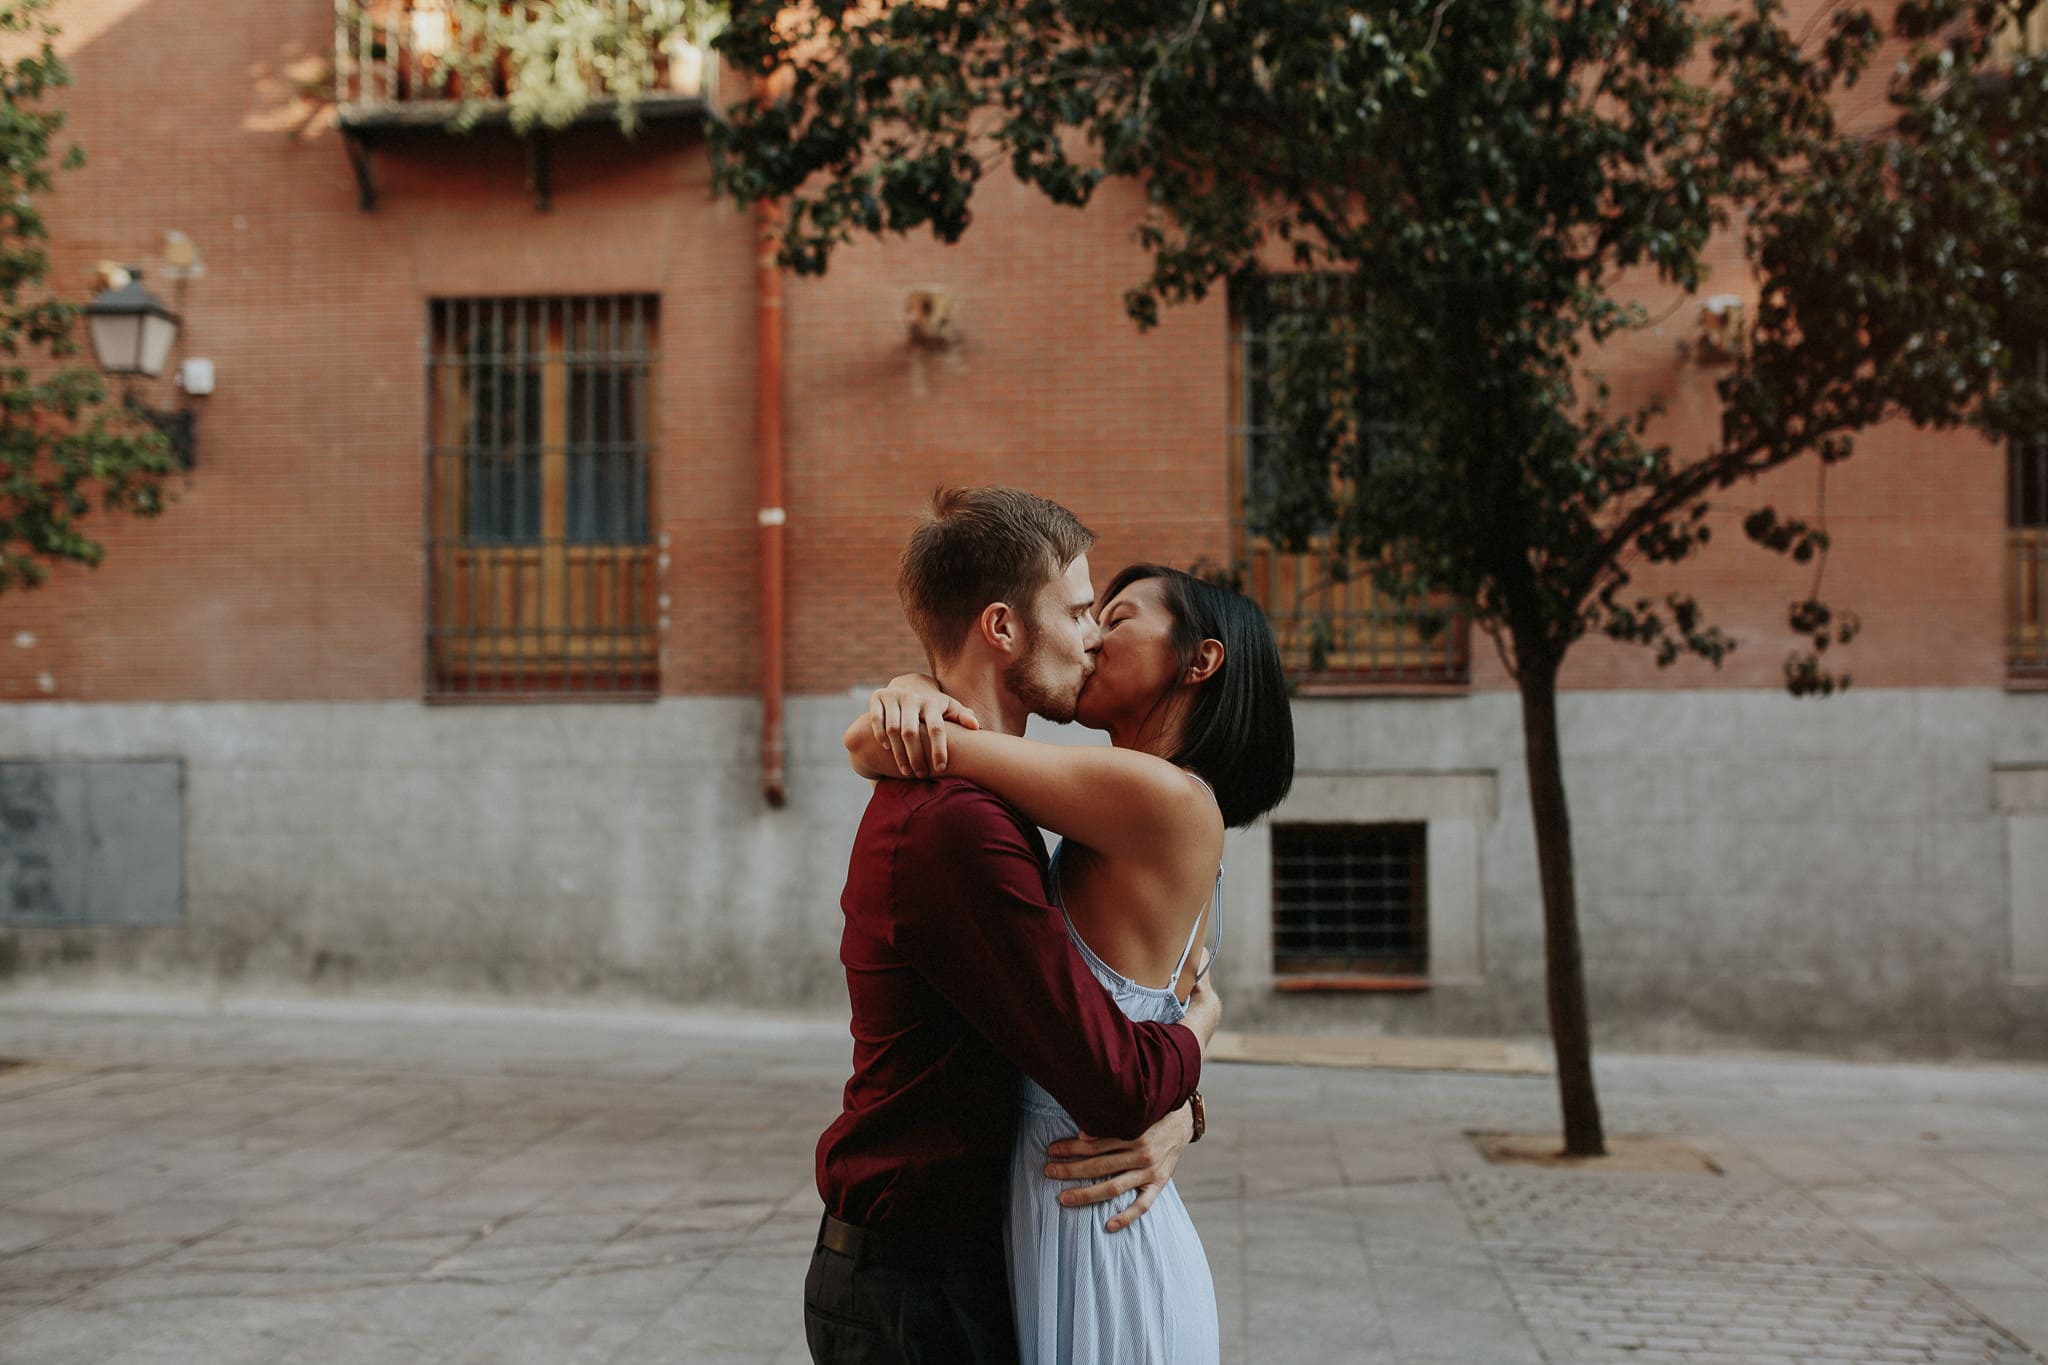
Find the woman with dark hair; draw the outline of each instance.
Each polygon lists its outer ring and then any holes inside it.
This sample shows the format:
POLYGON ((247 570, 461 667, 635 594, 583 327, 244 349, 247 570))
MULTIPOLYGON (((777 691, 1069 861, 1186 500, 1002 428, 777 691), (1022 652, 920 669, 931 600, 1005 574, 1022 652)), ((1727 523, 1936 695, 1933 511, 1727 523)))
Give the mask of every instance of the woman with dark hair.
MULTIPOLYGON (((1291 715, 1278 651, 1264 616, 1247 598, 1176 570, 1140 563, 1119 572, 1099 602, 1100 650, 1078 700, 1077 721, 1110 734, 1113 747, 1072 747, 986 732, 921 674, 898 679, 872 696, 869 712, 848 729, 846 742, 856 768, 869 777, 951 775, 983 786, 1062 839, 1053 859, 1053 892, 1081 956, 1127 1017, 1176 1022, 1220 941, 1221 857, 1225 827, 1245 826, 1279 803, 1291 784, 1294 760, 1291 715)), ((1220 1353, 1214 1286, 1199 1239, 1175 1187, 1133 1189, 1106 1203, 1069 1207, 1060 1198, 1064 1186, 1044 1178, 1049 1144, 1074 1138, 1077 1126, 1052 1097, 1027 1079, 1022 1083, 1008 1213, 1012 1290, 1024 1365, 1130 1362, 1214 1362, 1220 1353)))

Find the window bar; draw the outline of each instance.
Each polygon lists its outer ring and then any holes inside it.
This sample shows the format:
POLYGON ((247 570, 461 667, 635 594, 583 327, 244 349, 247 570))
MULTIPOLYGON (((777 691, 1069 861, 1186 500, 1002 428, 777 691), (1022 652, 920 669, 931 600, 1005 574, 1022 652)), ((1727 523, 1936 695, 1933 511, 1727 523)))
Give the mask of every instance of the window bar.
MULTIPOLYGON (((606 597, 610 596, 617 569, 618 546, 628 532, 624 510, 626 486, 623 452, 626 437, 622 403, 625 365, 623 298, 613 297, 606 300, 607 347, 603 374, 608 406, 602 430, 605 446, 604 454, 605 478, 599 481, 606 489, 603 523, 598 538, 602 544, 606 597)), ((621 682, 620 635, 624 622, 614 610, 592 617, 593 627, 602 624, 608 690, 618 690, 621 682)), ((591 579, 594 587, 598 576, 597 551, 594 546, 591 579)), ((594 669, 599 639, 593 638, 588 648, 594 669)))
POLYGON ((611 296, 592 301, 586 349, 587 487, 590 494, 585 523, 587 577, 583 642, 586 690, 616 689, 617 665, 612 653, 614 623, 604 608, 603 577, 610 563, 609 545, 616 539, 615 514, 618 494, 614 479, 613 455, 617 421, 615 383, 619 359, 616 334, 621 298, 611 296))
POLYGON ((2011 446, 2008 467, 2008 557, 2006 622, 2009 668, 2019 670, 2027 667, 2026 629, 2032 573, 2035 567, 2030 561, 2025 530, 2031 508, 2027 505, 2026 466, 2030 452, 2024 442, 2016 440, 2011 446))
POLYGON ((608 590, 612 600, 609 658, 616 686, 622 682, 636 691, 641 688, 639 663, 642 639, 637 617, 626 612, 626 582, 639 559, 643 531, 639 508, 644 499, 643 486, 647 476, 645 453, 638 424, 646 401, 641 373, 644 344, 644 297, 636 294, 620 304, 617 365, 615 383, 618 400, 612 427, 617 495, 614 504, 618 522, 608 554, 608 590))
MULTIPOLYGON (((607 302, 609 346, 604 377, 609 402, 604 427, 606 469, 605 526, 601 537, 602 561, 601 624, 606 686, 614 691, 623 689, 632 654, 620 650, 628 623, 619 610, 618 581, 621 547, 630 538, 629 489, 631 474, 629 453, 628 416, 630 384, 627 310, 638 302, 617 296, 607 302)), ((592 640, 593 659, 601 641, 592 640)), ((594 555, 593 578, 597 577, 598 564, 594 555)))
POLYGON ((458 306, 462 327, 465 427, 463 447, 468 476, 465 497, 463 540, 469 586, 469 613, 464 625, 470 663, 463 690, 473 690, 485 664, 482 655, 487 642, 480 627, 491 587, 486 578, 490 566, 485 550, 490 522, 489 501, 494 495, 490 469, 482 452, 489 437, 488 368, 484 360, 484 323, 479 305, 466 299, 458 306))
POLYGON ((474 672, 474 638, 465 630, 464 598, 473 619, 475 596, 474 569, 467 561, 474 556, 467 543, 470 532, 470 499, 475 492, 469 452, 475 429, 471 377, 466 362, 471 344, 457 305, 443 302, 436 313, 443 332, 443 360, 451 377, 443 386, 444 396, 459 408, 442 426, 438 439, 453 437, 443 455, 459 476, 448 489, 449 496, 457 498, 459 504, 440 519, 436 532, 447 537, 444 552, 449 558, 447 620, 448 641, 441 656, 447 661, 439 680, 440 690, 452 690, 456 676, 467 677, 474 672))
POLYGON ((518 411, 519 477, 524 492, 527 447, 530 441, 534 454, 534 533, 527 542, 526 498, 521 498, 518 532, 522 542, 515 612, 516 685, 521 691, 544 690, 549 644, 545 604, 549 601, 547 578, 551 564, 546 488, 551 454, 546 403, 548 367, 557 362, 557 303, 545 298, 519 301, 515 304, 521 319, 517 350, 518 380, 523 398, 518 411), (529 383, 539 384, 540 421, 537 428, 529 428, 523 387, 529 383), (533 555, 533 594, 526 593, 527 555, 533 555), (533 654, 532 673, 528 673, 528 646, 533 654), (529 600, 533 611, 532 626, 528 625, 529 600))
POLYGON ((571 690, 570 663, 563 639, 569 614, 568 585, 574 442, 567 405, 570 398, 572 303, 566 299, 544 299, 533 304, 536 315, 529 346, 538 363, 527 367, 530 383, 537 386, 535 408, 537 426, 530 429, 537 454, 533 474, 536 526, 529 635, 534 656, 529 687, 545 691, 571 690), (558 462, 560 506, 550 521, 548 466, 551 454, 558 462), (549 373, 559 369, 559 399, 565 409, 551 418, 548 405, 557 383, 549 373), (551 449, 550 440, 559 432, 560 450, 551 449))
POLYGON ((482 579, 487 564, 481 545, 488 525, 485 500, 490 494, 480 448, 487 435, 485 373, 481 361, 483 338, 477 305, 466 299, 456 305, 461 348, 461 398, 464 408, 462 455, 466 473, 460 540, 466 569, 468 612, 462 625, 468 664, 462 690, 472 690, 483 664, 481 657, 483 642, 478 627, 488 586, 482 579))
POLYGON ((363 100, 381 102, 389 98, 388 82, 382 69, 376 63, 372 24, 369 9, 366 4, 359 10, 356 74, 358 97, 363 100))
POLYGON ((478 341, 475 379, 480 400, 475 448, 479 468, 486 478, 487 500, 482 504, 475 533, 477 570, 483 582, 483 605, 470 627, 479 634, 480 652, 487 656, 470 682, 472 690, 479 690, 503 668, 502 569, 506 558, 504 514, 510 472, 503 461, 505 400, 501 394, 508 377, 500 361, 504 340, 501 303, 481 299, 473 304, 478 341))
POLYGON ((629 493, 630 533, 627 563, 619 579, 623 618, 629 625, 628 652, 638 687, 645 688, 655 654, 657 634, 654 615, 641 607, 640 582, 651 560, 653 485, 655 474, 651 422, 655 396, 650 354, 649 300, 636 295, 632 312, 631 343, 634 355, 629 430, 633 452, 629 493))
POLYGON ((561 301, 565 412, 562 416, 564 504, 562 522, 563 546, 557 562, 565 578, 558 588, 562 611, 550 624, 563 637, 559 647, 561 659, 560 686, 566 693, 587 690, 591 682, 587 655, 581 662, 574 657, 574 644, 587 642, 589 600, 587 588, 581 605, 572 600, 573 572, 579 556, 587 556, 595 519, 591 448, 595 433, 592 316, 601 303, 593 295, 561 301), (579 623, 576 616, 580 609, 586 617, 579 623))
POLYGON ((584 615, 579 627, 584 666, 582 688, 593 692, 607 684, 599 669, 599 656, 606 641, 608 623, 602 611, 599 581, 604 562, 602 547, 610 536, 612 490, 609 485, 610 412, 607 408, 609 372, 615 363, 614 347, 609 344, 612 317, 619 304, 615 295, 585 300, 583 329, 579 338, 583 368, 583 486, 585 493, 578 538, 585 565, 584 615))
POLYGON ((456 367, 455 400, 462 406, 456 455, 464 474, 460 485, 462 505, 454 521, 455 540, 464 593, 463 616, 457 624, 464 660, 461 686, 465 691, 480 664, 477 655, 479 643, 473 627, 478 617, 481 588, 477 578, 482 563, 477 549, 479 500, 484 494, 476 450, 483 431, 476 352, 478 337, 473 309, 466 300, 449 303, 445 314, 451 331, 451 361, 456 367))
MULTIPOLYGON (((620 300, 615 296, 586 300, 585 334, 580 339, 584 353, 584 449, 586 504, 584 516, 585 606, 583 623, 584 689, 588 693, 599 689, 598 657, 600 644, 609 646, 610 622, 600 611, 599 578, 602 563, 600 548, 611 536, 611 502, 616 493, 610 485, 610 439, 616 411, 609 410, 599 419, 600 396, 617 372, 616 318, 620 300), (608 344, 600 344, 601 334, 608 344)), ((607 649, 607 662, 611 676, 606 682, 607 690, 615 689, 617 666, 607 649)), ((601 396, 615 401, 615 393, 607 391, 601 396)))
MULTIPOLYGON (((518 551, 506 521, 506 490, 513 494, 510 516, 518 519, 518 467, 506 468, 506 382, 519 383, 506 374, 506 316, 502 299, 489 300, 489 319, 483 328, 483 378, 490 382, 485 410, 490 425, 480 450, 492 471, 492 501, 484 531, 490 542, 481 555, 490 577, 483 626, 492 640, 492 663, 488 669, 494 687, 504 676, 504 653, 506 630, 504 572, 518 551)), ((518 633, 512 637, 512 660, 518 668, 518 633)), ((519 626, 514 613, 513 630, 519 626)))
POLYGON ((427 544, 426 587, 428 606, 422 683, 430 694, 438 690, 445 648, 445 618, 448 607, 442 563, 444 515, 441 503, 446 484, 442 438, 448 419, 442 403, 445 335, 441 323, 441 305, 437 301, 429 305, 429 326, 424 341, 427 395, 423 442, 428 461, 423 513, 427 544))
POLYGON ((530 690, 563 691, 569 690, 568 660, 561 641, 568 612, 567 585, 571 459, 573 441, 566 410, 550 416, 549 398, 559 386, 559 400, 567 409, 571 300, 548 298, 533 303, 535 318, 529 353, 538 363, 525 367, 537 389, 535 408, 537 424, 531 431, 536 455, 533 474, 535 527, 530 628, 523 608, 521 619, 534 656, 526 687, 530 690), (560 505, 551 524, 549 502, 549 458, 557 460, 560 505), (560 380, 551 379, 550 370, 559 370, 560 380), (551 444, 559 437, 559 449, 551 444))
POLYGON ((463 627, 468 665, 463 681, 463 691, 474 691, 480 670, 483 641, 479 628, 481 601, 489 586, 480 581, 488 563, 481 546, 487 525, 484 498, 490 496, 480 452, 486 433, 483 405, 484 374, 480 362, 482 339, 477 305, 466 300, 457 305, 462 349, 462 400, 466 409, 462 447, 466 471, 461 543, 467 564, 468 615, 463 627))
POLYGON ((575 653, 588 624, 577 621, 578 606, 573 600, 575 564, 584 552, 591 525, 590 495, 594 492, 587 431, 578 431, 575 389, 579 367, 587 377, 592 358, 590 339, 584 334, 592 310, 599 306, 597 299, 587 295, 580 300, 563 298, 558 305, 562 314, 562 398, 564 409, 559 420, 563 444, 563 503, 561 521, 562 544, 552 564, 561 580, 553 588, 561 607, 547 622, 552 633, 551 656, 558 660, 559 688, 568 694, 588 690, 587 662, 580 677, 575 653), (579 301, 584 324, 577 321, 579 301))
POLYGON ((459 407, 459 419, 452 414, 442 425, 436 439, 454 438, 445 454, 461 477, 445 491, 460 504, 437 522, 436 533, 446 535, 450 566, 447 627, 450 638, 442 657, 450 661, 438 681, 439 690, 453 690, 457 650, 462 651, 463 677, 475 666, 469 655, 474 645, 462 628, 461 602, 455 589, 458 585, 473 614, 475 588, 473 571, 468 568, 471 500, 475 492, 468 452, 474 429, 471 377, 464 362, 470 345, 457 304, 445 301, 437 304, 435 317, 441 330, 443 362, 454 377, 443 385, 440 396, 459 407))
POLYGON ((2048 665, 2048 436, 2038 436, 2013 444, 2010 462, 2009 515, 2009 588, 2008 633, 2010 665, 2017 671, 2037 671, 2048 665))
POLYGON ((620 498, 624 524, 612 549, 609 576, 614 628, 611 655, 613 674, 630 673, 629 686, 634 690, 644 689, 643 647, 645 642, 631 584, 637 580, 645 536, 645 487, 649 474, 642 423, 648 400, 645 372, 645 298, 637 294, 631 297, 624 333, 625 356, 621 356, 622 384, 626 405, 619 415, 617 433, 622 445, 624 471, 620 498))
POLYGON ((494 667, 499 643, 495 633, 488 628, 498 596, 497 561, 495 557, 497 510, 502 500, 499 477, 501 466, 491 458, 500 405, 495 396, 499 380, 493 357, 496 343, 490 334, 490 322, 483 303, 472 304, 476 340, 473 377, 479 399, 476 414, 477 431, 472 443, 487 500, 480 508, 478 521, 472 533, 475 540, 475 571, 481 580, 483 606, 470 623, 470 629, 478 634, 478 653, 489 655, 469 681, 474 691, 487 670, 494 667))

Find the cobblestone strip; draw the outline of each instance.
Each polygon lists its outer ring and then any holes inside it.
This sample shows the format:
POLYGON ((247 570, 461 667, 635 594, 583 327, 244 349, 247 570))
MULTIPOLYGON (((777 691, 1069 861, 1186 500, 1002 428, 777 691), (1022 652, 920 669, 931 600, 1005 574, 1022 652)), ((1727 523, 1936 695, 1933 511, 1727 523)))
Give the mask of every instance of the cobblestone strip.
POLYGON ((2031 1365, 2040 1358, 1797 1191, 1764 1174, 1651 1175, 1487 1166, 1475 1155, 1448 1161, 1451 1187, 1548 1360, 1564 1365, 1601 1362, 1776 1365, 1812 1362, 1934 1362, 1938 1365, 2031 1365))

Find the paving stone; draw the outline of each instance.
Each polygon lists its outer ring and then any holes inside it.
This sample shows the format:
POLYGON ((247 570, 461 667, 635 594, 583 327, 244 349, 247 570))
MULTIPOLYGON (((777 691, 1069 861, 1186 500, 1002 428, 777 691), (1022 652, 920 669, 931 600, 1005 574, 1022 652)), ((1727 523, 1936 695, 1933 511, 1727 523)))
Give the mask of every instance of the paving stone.
MULTIPOLYGON (((0 997, 7 1052, 50 1062, 48 1082, 0 1088, 0 1344, 7 1365, 168 1365, 644 1365, 673 1361, 804 1362, 798 1288, 818 1216, 810 1162, 817 1134, 836 1110, 847 1048, 842 1024, 701 1015, 585 1018, 560 1011, 332 1005, 129 1015, 0 997)), ((1216 1065, 1207 1077, 1213 1137, 1186 1157, 1180 1183, 1210 1256, 1229 1365, 1337 1361, 1392 1365, 1787 1365, 1793 1361, 2039 1365, 2048 1325, 2048 1070, 1606 1057, 1599 1071, 1610 1131, 1675 1135, 1712 1153, 1726 1175, 1651 1175, 1486 1165, 1462 1134, 1473 1129, 1537 1130, 1555 1122, 1555 1089, 1543 1078, 1216 1065)))

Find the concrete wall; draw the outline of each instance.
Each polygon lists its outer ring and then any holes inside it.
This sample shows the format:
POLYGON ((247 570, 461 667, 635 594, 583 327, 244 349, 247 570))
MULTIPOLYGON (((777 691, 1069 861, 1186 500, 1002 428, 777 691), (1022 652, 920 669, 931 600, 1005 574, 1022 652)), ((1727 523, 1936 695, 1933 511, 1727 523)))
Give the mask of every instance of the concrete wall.
MULTIPOLYGON (((844 768, 836 738, 858 701, 843 696, 801 698, 792 706, 791 805, 765 809, 755 783, 754 703, 744 698, 677 698, 644 705, 446 708, 407 703, 28 705, 0 708, 0 758, 181 758, 185 764, 186 920, 146 929, 0 929, 0 968, 16 980, 94 975, 265 988, 368 991, 451 990, 839 1008, 836 896, 866 788, 844 768)), ((1566 697, 1563 720, 1596 1026, 1602 1045, 1624 1047, 1791 1046, 1870 1055, 2030 1055, 2048 1045, 2048 870, 2048 695, 1984 690, 1866 691, 1816 704, 1762 692, 1592 694, 1566 697)), ((1282 819, 1414 819, 1429 823, 1433 988, 1414 994, 1279 995, 1271 982, 1267 831, 1234 833, 1227 851, 1225 985, 1233 1024, 1295 1030, 1533 1036, 1542 1033, 1540 914, 1514 697, 1482 694, 1450 699, 1311 700, 1296 704, 1303 772, 1282 819)))

